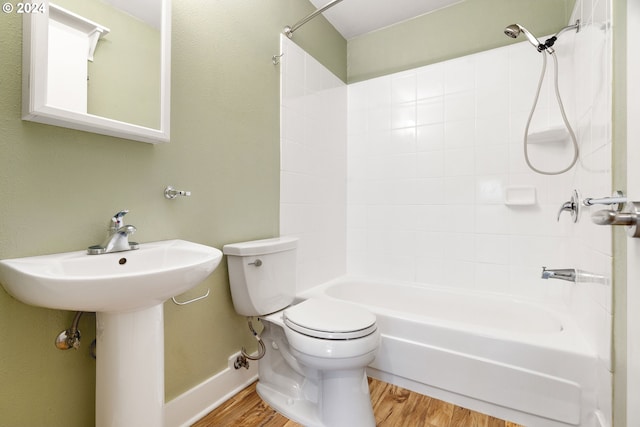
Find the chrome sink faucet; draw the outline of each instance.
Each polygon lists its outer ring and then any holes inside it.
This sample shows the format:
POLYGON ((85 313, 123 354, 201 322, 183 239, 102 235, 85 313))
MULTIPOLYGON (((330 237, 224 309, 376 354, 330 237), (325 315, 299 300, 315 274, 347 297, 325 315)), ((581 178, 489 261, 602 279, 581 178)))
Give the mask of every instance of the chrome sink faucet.
POLYGON ((139 248, 139 244, 136 242, 130 242, 128 237, 136 232, 136 227, 132 225, 124 225, 124 217, 129 211, 125 209, 116 213, 110 220, 107 237, 105 239, 102 244, 90 246, 87 250, 88 255, 95 255, 116 252, 134 250, 139 248))
POLYGON ((547 270, 543 265, 542 269, 542 273, 541 278, 544 279, 557 279, 569 281, 576 283, 576 269, 551 269, 547 270))

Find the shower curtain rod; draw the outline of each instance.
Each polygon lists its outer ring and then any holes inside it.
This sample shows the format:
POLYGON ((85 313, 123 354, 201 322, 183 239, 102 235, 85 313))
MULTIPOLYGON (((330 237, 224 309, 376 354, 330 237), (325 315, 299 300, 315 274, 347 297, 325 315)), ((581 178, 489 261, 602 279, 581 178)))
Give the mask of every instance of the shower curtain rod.
POLYGON ((321 8, 315 11, 299 21, 292 26, 286 26, 283 31, 283 32, 288 38, 292 38, 294 32, 299 28, 314 18, 318 15, 330 8, 344 0, 333 0, 321 8))

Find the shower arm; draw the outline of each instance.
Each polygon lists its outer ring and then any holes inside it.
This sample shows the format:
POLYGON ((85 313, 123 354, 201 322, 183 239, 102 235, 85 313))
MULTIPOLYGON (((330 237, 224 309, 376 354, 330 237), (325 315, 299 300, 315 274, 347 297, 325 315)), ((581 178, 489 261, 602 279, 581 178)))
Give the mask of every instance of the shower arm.
POLYGON ((580 30, 580 21, 578 18, 573 25, 569 25, 563 28, 554 35, 545 41, 544 46, 548 53, 553 53, 554 51, 552 47, 559 36, 566 31, 571 30, 575 30, 577 34, 580 30))
POLYGON ((557 38, 558 36, 566 31, 571 30, 576 30, 576 33, 580 31, 580 21, 579 19, 575 21, 575 24, 566 26, 556 33, 556 34, 553 36, 557 38))
POLYGON ((292 38, 294 32, 308 22, 320 14, 337 4, 344 0, 333 0, 321 8, 315 11, 302 19, 292 26, 286 26, 283 31, 283 32, 288 38, 292 38))

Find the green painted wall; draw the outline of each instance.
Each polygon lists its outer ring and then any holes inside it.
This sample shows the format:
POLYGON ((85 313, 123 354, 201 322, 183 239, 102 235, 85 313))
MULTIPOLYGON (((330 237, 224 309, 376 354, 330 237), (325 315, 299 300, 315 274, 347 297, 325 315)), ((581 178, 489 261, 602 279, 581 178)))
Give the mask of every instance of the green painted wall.
MULTIPOLYGON (((389 27, 348 40, 348 82, 350 83, 442 61, 510 44, 516 42, 503 34, 504 27, 517 22, 539 37, 557 32, 561 28, 567 25, 575 0, 467 0, 447 8, 409 20, 399 25, 389 27)), ((522 36, 517 41, 523 41, 522 36)))
MULTIPOLYGON (((21 17, 16 14, 0 14, 0 247, 0 259, 79 250, 102 240, 109 217, 119 209, 129 208, 128 222, 138 227, 136 240, 141 242, 180 238, 219 247, 226 243, 278 235, 279 183, 279 76, 270 58, 279 51, 279 34, 283 27, 315 10, 308 2, 297 0, 173 0, 172 101, 171 142, 157 146, 28 122, 21 121, 21 17), (191 197, 173 201, 166 200, 161 193, 167 184, 193 192, 191 197)), ((84 316, 79 326, 83 336, 80 351, 60 351, 54 348, 54 337, 71 323, 74 313, 30 307, 18 302, 1 289, 0 293, 0 427, 84 427, 93 425, 95 363, 87 353, 95 334, 95 316, 84 316)), ((243 319, 234 313, 228 290, 227 270, 224 262, 211 277, 183 298, 211 291, 209 299, 184 307, 165 304, 166 399, 170 400, 227 367, 227 357, 244 345, 250 347, 254 342, 243 319)), ((346 42, 322 18, 296 32, 295 40, 346 80, 346 42)))

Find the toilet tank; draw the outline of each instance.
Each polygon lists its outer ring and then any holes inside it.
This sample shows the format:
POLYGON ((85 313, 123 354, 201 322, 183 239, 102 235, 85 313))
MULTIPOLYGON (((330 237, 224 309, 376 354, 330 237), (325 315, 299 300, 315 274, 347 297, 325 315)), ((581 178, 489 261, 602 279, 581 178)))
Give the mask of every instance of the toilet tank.
POLYGON ((280 237, 268 239, 244 242, 224 245, 223 252, 227 257, 231 292, 235 311, 239 314, 246 316, 263 316, 283 309, 293 302, 296 289, 296 258, 297 238, 291 237, 280 237))

